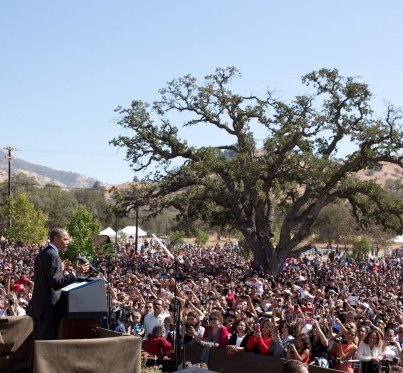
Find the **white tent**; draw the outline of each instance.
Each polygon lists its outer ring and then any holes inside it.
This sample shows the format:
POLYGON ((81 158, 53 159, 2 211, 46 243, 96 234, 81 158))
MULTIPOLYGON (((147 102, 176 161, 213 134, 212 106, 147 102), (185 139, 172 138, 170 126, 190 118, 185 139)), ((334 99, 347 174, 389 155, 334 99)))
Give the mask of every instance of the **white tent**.
POLYGON ((394 243, 403 243, 403 235, 402 235, 395 237, 393 240, 394 243))
POLYGON ((116 236, 116 232, 111 228, 109 227, 99 233, 99 235, 109 236, 111 238, 115 238, 116 236))
MULTIPOLYGON (((136 226, 127 226, 120 231, 126 235, 126 239, 128 240, 132 240, 135 239, 136 235, 136 226)), ((139 227, 138 228, 138 237, 143 237, 147 236, 147 232, 146 232, 139 227)))

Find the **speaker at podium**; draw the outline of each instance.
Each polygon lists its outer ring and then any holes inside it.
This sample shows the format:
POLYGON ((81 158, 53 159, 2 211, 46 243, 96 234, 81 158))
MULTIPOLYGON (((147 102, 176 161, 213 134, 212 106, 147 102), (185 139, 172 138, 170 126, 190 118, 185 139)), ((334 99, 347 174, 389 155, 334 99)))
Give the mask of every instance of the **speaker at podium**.
POLYGON ((100 278, 89 278, 82 282, 75 282, 61 289, 62 290, 61 299, 62 318, 61 327, 59 331, 59 338, 63 339, 86 338, 90 338, 95 337, 95 329, 100 326, 100 320, 108 315, 105 281, 100 278))

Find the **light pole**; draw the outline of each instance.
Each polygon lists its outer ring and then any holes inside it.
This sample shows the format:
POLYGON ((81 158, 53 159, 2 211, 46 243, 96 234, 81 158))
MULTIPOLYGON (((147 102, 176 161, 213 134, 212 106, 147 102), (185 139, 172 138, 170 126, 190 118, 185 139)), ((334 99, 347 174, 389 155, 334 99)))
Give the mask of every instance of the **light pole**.
POLYGON ((14 147, 8 146, 10 147, 5 147, 2 149, 7 150, 7 154, 5 156, 6 159, 8 159, 8 204, 9 222, 9 228, 11 231, 11 159, 13 159, 12 152, 13 151, 18 150, 14 147))
POLYGON ((138 233, 139 215, 139 208, 137 204, 135 211, 135 226, 136 224, 135 231, 135 251, 137 254, 138 250, 138 233))

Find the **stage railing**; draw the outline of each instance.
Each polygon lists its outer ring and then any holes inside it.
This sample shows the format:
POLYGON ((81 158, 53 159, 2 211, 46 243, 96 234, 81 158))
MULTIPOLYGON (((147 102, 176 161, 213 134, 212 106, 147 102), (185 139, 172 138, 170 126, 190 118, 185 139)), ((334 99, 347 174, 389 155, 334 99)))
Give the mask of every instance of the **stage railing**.
MULTIPOLYGON (((250 373, 273 372, 281 372, 285 360, 264 355, 260 355, 246 352, 233 355, 228 355, 227 350, 223 349, 210 349, 208 368, 214 371, 228 373, 242 373, 246 372, 250 373)), ((189 361, 194 364, 200 362, 200 358, 202 351, 202 347, 197 344, 190 343, 185 346, 185 361, 189 361)), ((339 371, 313 366, 309 366, 309 373, 326 373, 337 372, 339 371)))

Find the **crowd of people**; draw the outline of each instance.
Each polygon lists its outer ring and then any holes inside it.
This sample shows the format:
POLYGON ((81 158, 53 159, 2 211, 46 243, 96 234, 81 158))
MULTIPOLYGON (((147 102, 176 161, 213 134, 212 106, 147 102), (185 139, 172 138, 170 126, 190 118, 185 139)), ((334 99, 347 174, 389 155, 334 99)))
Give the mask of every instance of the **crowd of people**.
MULTIPOLYGON (((304 257, 288 260, 278 276, 265 273, 240 251, 238 247, 230 243, 208 247, 191 244, 183 245, 176 254, 176 260, 172 260, 156 242, 147 242, 138 252, 129 246, 121 247, 115 256, 98 256, 92 264, 109 280, 108 290, 111 297, 111 316, 109 320, 116 330, 142 337, 144 350, 162 360, 172 358, 176 339, 181 345, 198 344, 203 347, 201 361, 207 363, 211 349, 225 349, 229 356, 244 353, 269 355, 337 369, 346 372, 358 371, 360 365, 369 371, 389 371, 389 367, 403 366, 403 250, 392 250, 388 256, 367 258, 358 261, 341 252, 337 255, 304 257)), ((34 259, 42 248, 38 246, 8 245, 4 244, 0 252, 0 316, 26 314, 33 289, 34 259)))

